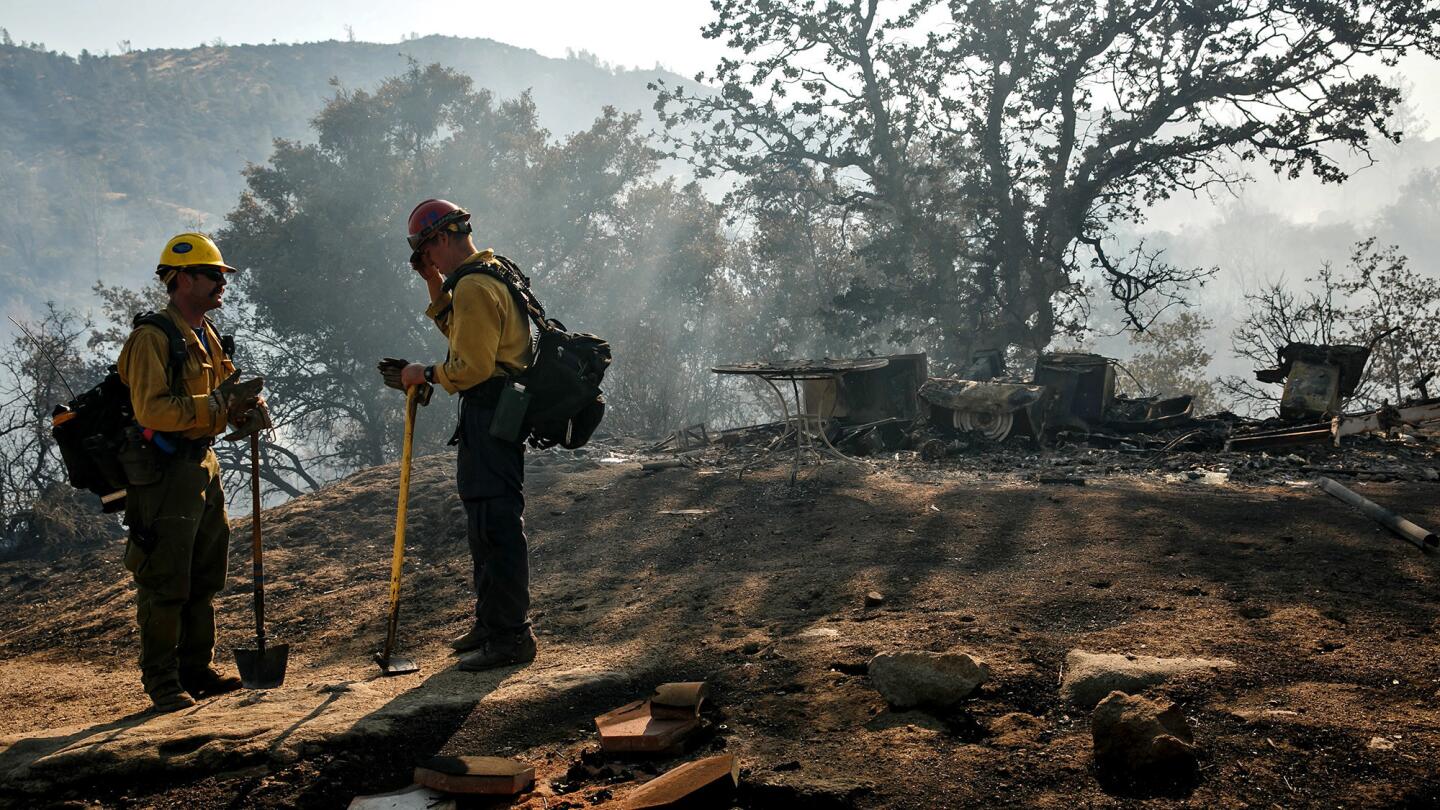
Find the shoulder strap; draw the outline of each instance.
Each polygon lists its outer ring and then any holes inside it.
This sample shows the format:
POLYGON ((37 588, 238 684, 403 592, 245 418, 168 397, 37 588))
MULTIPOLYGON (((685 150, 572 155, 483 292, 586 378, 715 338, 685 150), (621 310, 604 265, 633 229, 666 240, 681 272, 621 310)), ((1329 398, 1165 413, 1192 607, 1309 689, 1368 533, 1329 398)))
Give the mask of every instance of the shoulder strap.
POLYGON ((543 306, 531 290, 529 280, 512 261, 505 257, 496 255, 495 259, 500 262, 500 266, 486 262, 473 262, 456 269, 442 284, 442 291, 452 294, 460 279, 477 272, 499 280, 507 286, 518 308, 529 317, 541 332, 555 330, 555 326, 546 316, 543 306))
POLYGON ((136 328, 146 324, 159 328, 168 338, 169 346, 167 368, 172 391, 178 393, 183 385, 183 369, 188 355, 184 337, 171 319, 162 313, 148 312, 135 316, 133 323, 136 328))
POLYGON ((221 334, 211 319, 207 316, 203 316, 205 325, 219 337, 220 341, 219 345, 225 358, 229 359, 233 358, 235 347, 235 339, 233 334, 221 334))

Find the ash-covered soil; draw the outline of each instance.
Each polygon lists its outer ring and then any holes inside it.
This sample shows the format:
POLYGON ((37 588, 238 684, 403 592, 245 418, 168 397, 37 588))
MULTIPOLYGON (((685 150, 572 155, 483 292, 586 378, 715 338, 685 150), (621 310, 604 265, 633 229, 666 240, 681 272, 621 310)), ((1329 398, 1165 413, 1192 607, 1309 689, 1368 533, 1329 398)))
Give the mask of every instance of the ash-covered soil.
MULTIPOLYGON (((368 470, 264 514, 272 637, 294 647, 286 686, 260 697, 225 696, 184 717, 150 718, 137 678, 132 591, 118 545, 72 558, 0 564, 0 715, 0 801, 24 807, 344 807, 353 796, 404 787, 416 762, 436 752, 512 756, 536 765, 538 787, 514 804, 534 808, 590 807, 622 802, 629 788, 686 759, 721 751, 738 755, 744 770, 736 807, 1402 807, 1440 804, 1440 711, 1436 558, 1394 539, 1361 515, 1311 487, 1086 473, 1086 486, 1047 484, 934 463, 806 467, 792 489, 788 459, 756 471, 673 469, 643 474, 636 463, 534 464, 528 482, 535 626, 542 646, 535 664, 477 674, 459 673, 443 642, 468 625, 470 564, 448 455, 417 459, 401 622, 403 647, 422 662, 420 675, 382 680, 370 657, 382 639, 398 471, 394 465, 368 470), (1067 651, 1233 659, 1237 667, 1176 680, 1150 691, 1180 703, 1194 728, 1202 762, 1195 782, 1139 791, 1096 778, 1087 713, 1063 703, 1057 686, 1067 651), (653 761, 597 759, 593 717, 670 680, 710 681, 704 728, 686 755, 653 761), (966 651, 989 662, 994 675, 973 700, 944 716, 889 710, 865 673, 873 654, 906 649, 966 651), (884 594, 880 606, 865 607, 868 591, 884 594)), ((231 648, 252 646, 247 519, 236 521, 229 591, 220 598, 221 662, 231 667, 231 648)), ((1440 486, 1423 482, 1353 483, 1359 492, 1430 527, 1440 526, 1440 486)))

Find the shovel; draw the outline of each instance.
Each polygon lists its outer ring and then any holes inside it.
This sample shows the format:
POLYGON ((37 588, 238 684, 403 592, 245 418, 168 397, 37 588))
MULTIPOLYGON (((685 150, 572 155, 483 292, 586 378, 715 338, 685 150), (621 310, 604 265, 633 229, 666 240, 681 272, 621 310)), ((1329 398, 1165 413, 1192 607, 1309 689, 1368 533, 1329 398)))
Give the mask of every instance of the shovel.
POLYGON ((250 441, 252 484, 252 545, 256 639, 256 649, 235 649, 236 664, 244 687, 251 689, 271 689, 280 686, 284 681, 288 660, 289 644, 280 644, 267 647, 265 635, 264 606, 264 581, 260 516, 261 509, 258 452, 259 433, 250 433, 250 441))
POLYGON ((389 606, 386 635, 383 651, 374 657, 385 677, 418 672, 419 666, 413 659, 395 654, 398 622, 400 587, 403 563, 414 426, 418 404, 427 404, 434 390, 428 383, 407 388, 407 397, 396 526, 392 557, 389 606))

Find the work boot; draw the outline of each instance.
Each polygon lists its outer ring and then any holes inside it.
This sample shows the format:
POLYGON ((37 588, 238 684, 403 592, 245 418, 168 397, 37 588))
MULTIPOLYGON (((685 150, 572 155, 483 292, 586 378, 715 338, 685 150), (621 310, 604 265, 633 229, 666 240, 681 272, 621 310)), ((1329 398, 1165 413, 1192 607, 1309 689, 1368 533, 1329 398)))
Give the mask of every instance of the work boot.
POLYGON ((532 632, 528 631, 509 638, 491 638, 480 651, 462 658, 458 668, 463 671, 481 671, 512 664, 532 662, 536 656, 536 640, 532 632))
POLYGON ((455 651, 461 653, 479 649, 483 647, 492 635, 490 631, 477 622, 466 633, 451 640, 450 645, 455 651))
POLYGON ((155 713, 170 713, 195 706, 195 702, 178 687, 174 687, 150 695, 153 704, 151 710, 155 713))
POLYGON ((231 692, 240 689, 243 683, 239 677, 223 675, 211 667, 207 667, 202 670, 187 672, 181 671, 179 678, 181 687, 192 696, 197 699, 201 699, 231 692))

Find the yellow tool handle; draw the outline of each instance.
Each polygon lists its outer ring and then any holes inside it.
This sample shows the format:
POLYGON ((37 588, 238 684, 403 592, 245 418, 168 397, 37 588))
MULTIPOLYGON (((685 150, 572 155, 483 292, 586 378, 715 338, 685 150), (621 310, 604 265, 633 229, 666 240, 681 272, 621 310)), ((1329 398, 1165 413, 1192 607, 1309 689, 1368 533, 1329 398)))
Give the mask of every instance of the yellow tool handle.
POLYGON ((259 433, 251 433, 250 438, 252 509, 252 561, 254 592, 253 597, 258 655, 263 659, 265 650, 264 587, 264 577, 262 547, 260 480, 259 463, 259 433))
POLYGON ((397 514, 391 573, 390 589, 391 617, 397 613, 403 563, 414 426, 417 408, 419 386, 412 386, 407 389, 407 397, 397 514))

